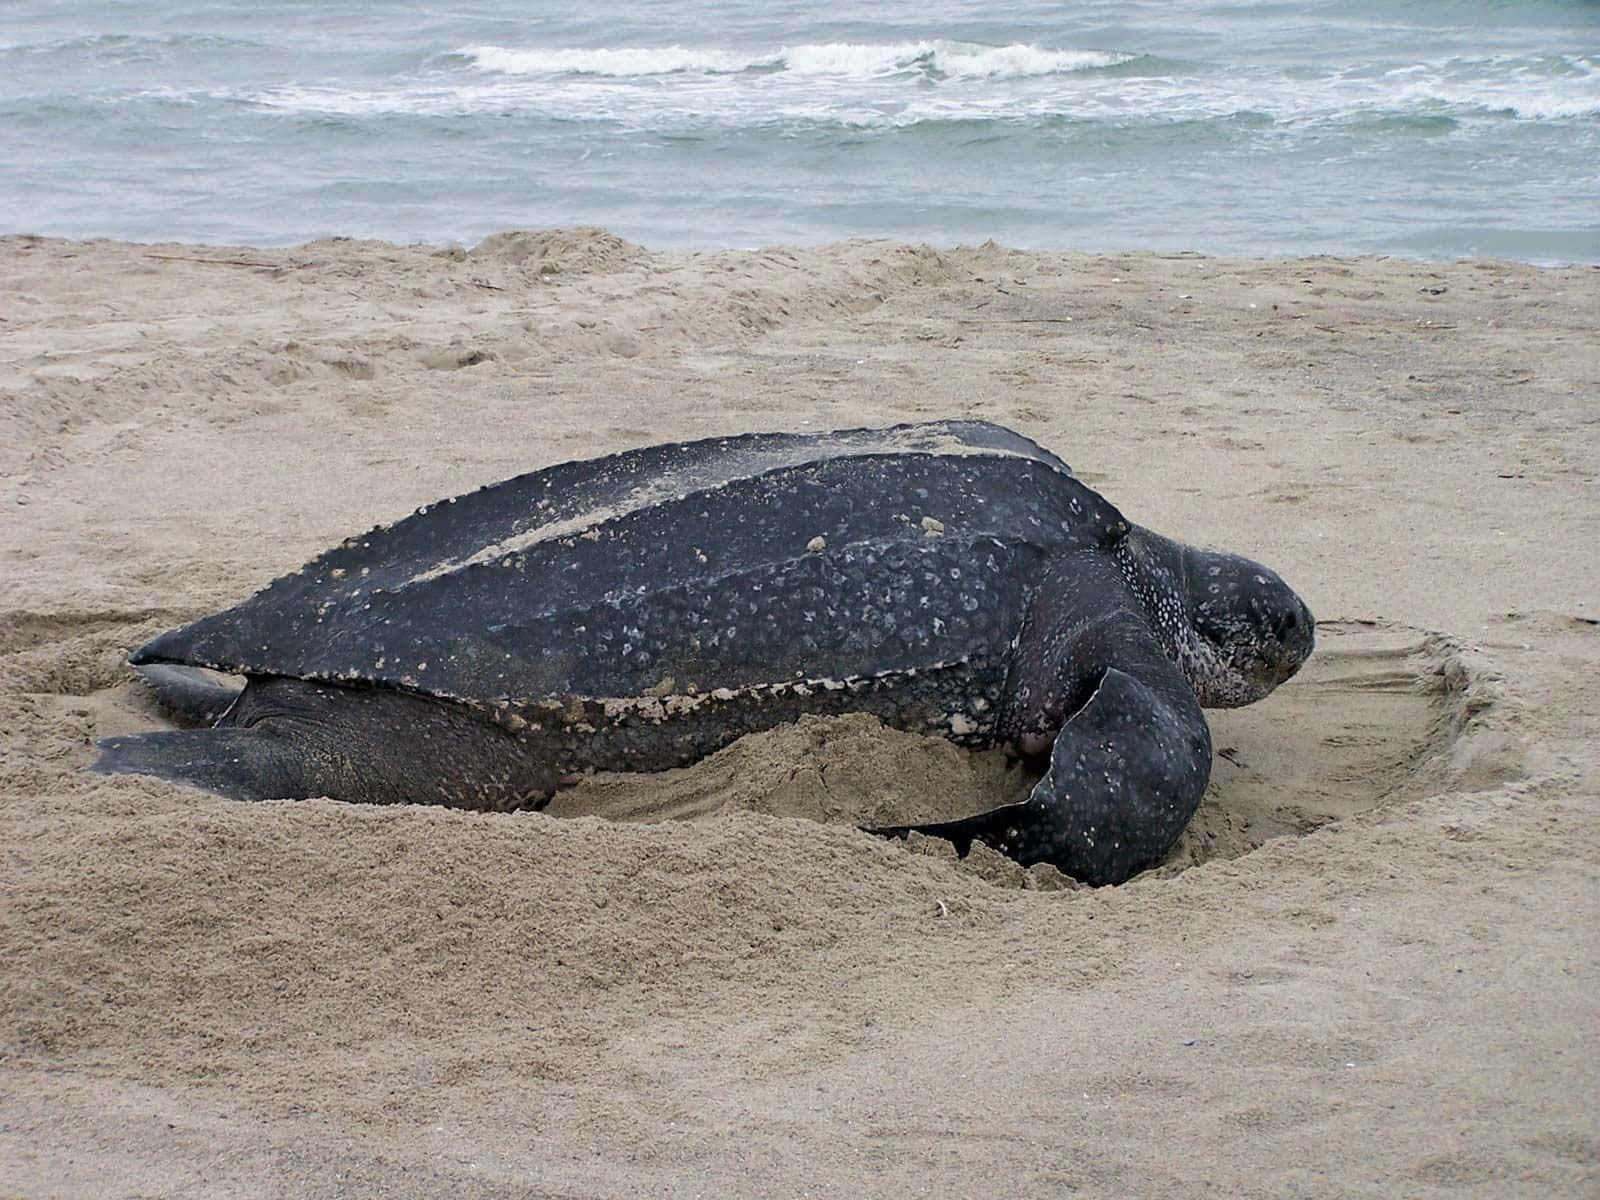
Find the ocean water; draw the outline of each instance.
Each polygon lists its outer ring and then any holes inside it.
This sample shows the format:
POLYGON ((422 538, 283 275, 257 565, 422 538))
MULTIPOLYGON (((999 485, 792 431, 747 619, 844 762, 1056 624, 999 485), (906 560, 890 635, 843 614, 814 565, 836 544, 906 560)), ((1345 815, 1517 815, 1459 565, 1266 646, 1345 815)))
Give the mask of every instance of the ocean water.
POLYGON ((596 223, 655 248, 765 245, 877 234, 944 245, 993 240, 1028 248, 1196 250, 1222 254, 1379 253, 1425 258, 1489 255, 1538 262, 1600 262, 1600 3, 1572 0, 1502 3, 1451 0, 991 4, 888 0, 869 6, 765 0, 412 4, 346 0, 266 3, 225 0, 6 0, 0 7, 0 231, 278 245, 334 234, 467 244, 498 230, 596 223))

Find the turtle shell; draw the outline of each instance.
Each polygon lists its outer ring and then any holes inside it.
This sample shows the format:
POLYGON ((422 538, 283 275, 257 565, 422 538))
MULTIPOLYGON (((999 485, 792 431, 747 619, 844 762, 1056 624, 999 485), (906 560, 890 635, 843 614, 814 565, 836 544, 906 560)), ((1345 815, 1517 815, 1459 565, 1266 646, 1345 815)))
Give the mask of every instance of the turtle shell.
POLYGON ((958 662, 1005 660, 1040 561, 1072 545, 1102 544, 1126 528, 1116 509, 1072 476, 1065 463, 1014 431, 980 421, 949 421, 817 434, 763 434, 660 445, 532 472, 425 508, 346 541, 234 607, 160 636, 134 652, 134 663, 179 662, 229 672, 391 687, 472 703, 536 704, 562 700, 763 687, 798 679, 827 680, 907 672, 958 662))

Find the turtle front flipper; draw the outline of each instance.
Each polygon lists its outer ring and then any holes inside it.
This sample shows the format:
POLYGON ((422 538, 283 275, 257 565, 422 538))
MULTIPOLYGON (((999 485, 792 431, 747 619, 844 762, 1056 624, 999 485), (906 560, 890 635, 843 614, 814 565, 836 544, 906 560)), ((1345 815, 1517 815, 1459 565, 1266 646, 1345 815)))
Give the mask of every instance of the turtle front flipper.
POLYGON ((1089 702, 1063 727, 1053 746, 1049 769, 1025 801, 954 821, 871 831, 897 837, 913 831, 950 840, 965 855, 973 841, 982 842, 1027 866, 1043 861, 1078 879, 1096 885, 1119 883, 1161 859, 1188 823, 1208 783, 1212 743, 1198 705, 1178 706, 1122 670, 1109 667, 1089 702))
POLYGON ((1008 686, 1008 709, 1002 729, 1025 750, 1048 743, 1046 731, 1056 727, 1048 769, 1027 800, 956 821, 872 830, 893 837, 914 831, 951 840, 963 854, 977 840, 1026 865, 1045 862, 1082 881, 1097 885, 1119 883, 1159 861, 1175 842, 1196 809, 1209 781, 1212 749, 1209 731, 1199 706, 1176 664, 1168 659, 1118 576, 1086 556, 1049 573, 1030 606, 1017 645, 1008 686))

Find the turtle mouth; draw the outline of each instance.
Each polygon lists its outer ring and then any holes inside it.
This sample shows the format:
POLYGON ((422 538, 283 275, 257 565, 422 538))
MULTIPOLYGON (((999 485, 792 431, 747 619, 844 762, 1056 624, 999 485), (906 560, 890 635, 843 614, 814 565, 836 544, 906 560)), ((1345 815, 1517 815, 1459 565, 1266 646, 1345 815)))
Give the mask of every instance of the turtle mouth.
POLYGON ((1305 661, 1302 655, 1285 655, 1268 664, 1264 676, 1264 691, 1271 691, 1285 682, 1297 673, 1305 661))
POLYGON ((1234 661, 1241 664, 1241 673, 1259 691, 1253 699, 1260 699, 1297 674, 1309 657, 1312 649, 1311 639, 1309 633, 1302 643, 1298 638, 1294 644, 1281 644, 1266 654, 1258 645, 1239 645, 1234 648, 1234 661))
POLYGON ((1253 700, 1263 697, 1295 675, 1313 653, 1315 638, 1315 621, 1308 607, 1298 597, 1290 595, 1291 603, 1283 605, 1276 617, 1268 619, 1266 627, 1252 632, 1235 631, 1228 649, 1228 656, 1238 672, 1256 692, 1253 700))
POLYGON ((1256 652, 1244 659, 1246 664, 1238 672, 1243 685, 1244 698, 1240 703, 1253 703, 1265 697, 1290 675, 1295 668, 1285 670, 1282 663, 1265 659, 1256 652))
POLYGON ((1199 690, 1205 707, 1241 707, 1261 700, 1298 672, 1308 656, 1297 647, 1278 646, 1267 649, 1252 641, 1239 641, 1222 648, 1221 669, 1199 690))

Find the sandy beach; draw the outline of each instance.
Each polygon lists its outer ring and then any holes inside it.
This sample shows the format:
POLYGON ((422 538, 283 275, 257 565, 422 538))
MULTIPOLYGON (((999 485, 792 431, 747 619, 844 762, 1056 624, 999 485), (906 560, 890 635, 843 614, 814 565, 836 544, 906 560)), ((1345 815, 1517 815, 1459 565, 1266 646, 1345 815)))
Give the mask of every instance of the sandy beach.
POLYGON ((1582 1197, 1600 1182, 1600 270, 1503 263, 1070 254, 856 242, 801 249, 658 254, 594 228, 502 234, 466 249, 329 239, 286 250, 0 238, 0 1197, 683 1196, 1582 1197), (246 805, 152 780, 91 775, 94 740, 166 722, 123 659, 148 636, 237 601, 349 534, 514 473, 649 443, 762 429, 811 430, 957 416, 995 419, 1039 440, 1141 525, 1268 562, 1302 593, 1319 620, 1317 654, 1261 705, 1211 714, 1217 759, 1203 808, 1166 863, 1119 888, 1095 889, 937 842, 889 843, 856 831, 858 819, 929 799, 990 807, 1025 785, 1015 766, 853 717, 774 729, 680 772, 589 777, 542 812, 498 815, 314 801, 246 805))

